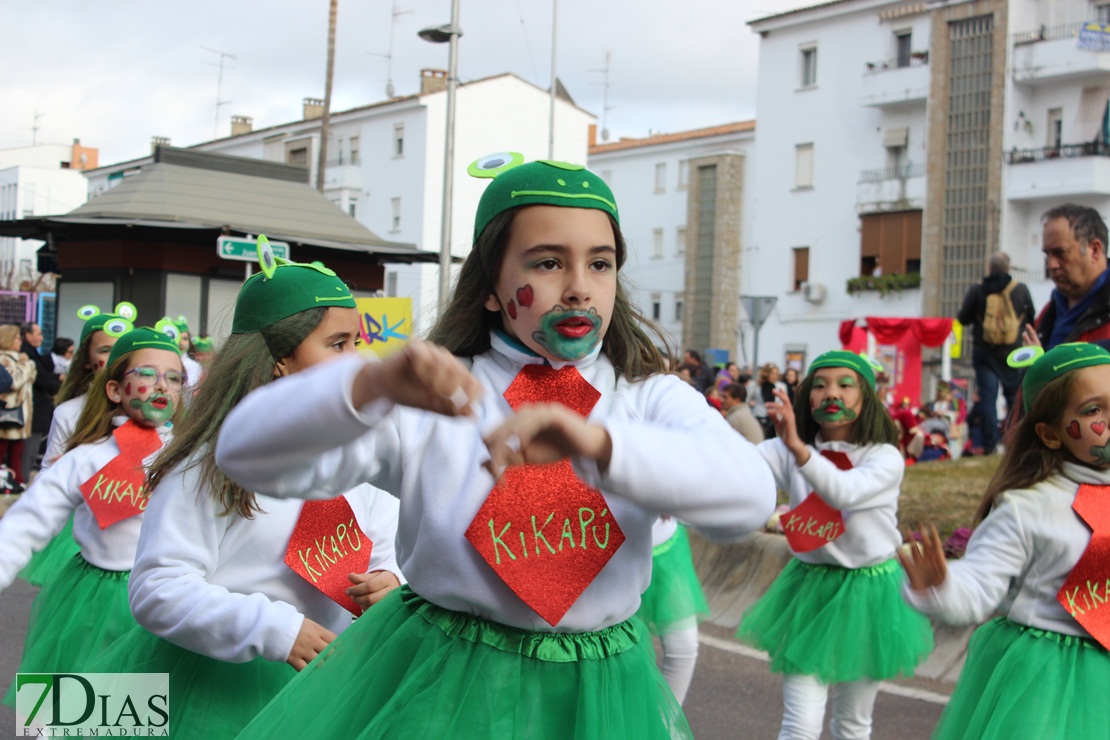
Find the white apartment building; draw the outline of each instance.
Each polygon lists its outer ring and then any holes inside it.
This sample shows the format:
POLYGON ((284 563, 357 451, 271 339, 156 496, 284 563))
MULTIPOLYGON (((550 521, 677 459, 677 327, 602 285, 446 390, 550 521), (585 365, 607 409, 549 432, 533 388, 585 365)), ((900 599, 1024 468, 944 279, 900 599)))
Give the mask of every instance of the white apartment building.
MULTIPOLYGON (((628 256, 622 273, 631 298, 645 316, 661 328, 672 347, 680 352, 688 346, 701 350, 725 341, 687 341, 683 328, 686 309, 694 303, 687 299, 688 241, 695 234, 687 228, 692 195, 699 191, 690 188, 691 166, 696 177, 698 167, 721 157, 747 158, 754 148, 755 121, 745 121, 720 126, 591 145, 588 165, 605 180, 613 190, 621 209, 621 224, 628 248, 628 256)), ((733 359, 737 348, 735 324, 732 324, 730 341, 724 348, 733 359)), ((720 245, 739 255, 739 232, 734 230, 731 242, 720 245)), ((730 197, 739 201, 748 188, 742 181, 730 197)), ((718 301, 736 303, 736 294, 726 296, 710 296, 718 301)), ((745 178, 750 178, 750 169, 743 169, 745 178)), ((696 272, 696 264, 689 267, 696 272)))
POLYGON ((1011 256, 1014 276, 1029 284, 1038 307, 1047 300, 1052 285, 1044 279, 1040 215, 1051 206, 1070 201, 1106 210, 1110 203, 1110 163, 1105 120, 1110 83, 1110 54, 1081 48, 1077 36, 1086 21, 1110 22, 1110 3, 1087 0, 838 0, 750 22, 761 38, 757 102, 759 132, 753 157, 754 183, 745 206, 751 234, 741 278, 742 293, 772 296, 778 300, 760 335, 760 360, 782 363, 788 353, 801 353, 807 360, 838 345, 839 322, 867 317, 955 316, 967 287, 982 278, 988 254, 1000 248, 1011 256), (849 281, 866 284, 878 265, 882 274, 869 282, 897 288, 884 296, 875 289, 849 294, 849 281))
MULTIPOLYGON (((437 70, 422 71, 422 92, 330 114, 324 193, 337 205, 383 239, 416 245, 421 250, 440 251, 446 131, 446 74, 437 70)), ((464 258, 471 246, 474 212, 487 182, 467 176, 467 165, 484 155, 504 151, 522 152, 528 160, 548 158, 550 97, 547 91, 509 73, 461 84, 457 87, 451 241, 452 254, 464 258)), ((306 166, 310 169, 310 183, 315 184, 320 139, 322 102, 306 98, 303 119, 255 129, 249 116, 233 116, 232 136, 198 144, 189 148, 306 166)), ((384 288, 386 295, 412 297, 416 332, 426 331, 434 320, 438 290, 438 266, 389 265, 384 288)), ((556 96, 554 159, 585 163, 590 129, 595 119, 565 96, 556 96)), ((92 197, 129 172, 138 171, 149 158, 103 167, 90 174, 90 193, 92 197)))
MULTIPOLYGON (((0 150, 0 220, 6 220, 64 213, 81 205, 87 198, 87 182, 80 170, 97 164, 97 150, 83 147, 76 141, 71 145, 47 144, 0 150)), ((20 290, 36 284, 39 277, 35 252, 42 245, 41 241, 0 236, 0 290, 20 290)), ((37 289, 52 289, 52 284, 44 286, 40 284, 37 289)))

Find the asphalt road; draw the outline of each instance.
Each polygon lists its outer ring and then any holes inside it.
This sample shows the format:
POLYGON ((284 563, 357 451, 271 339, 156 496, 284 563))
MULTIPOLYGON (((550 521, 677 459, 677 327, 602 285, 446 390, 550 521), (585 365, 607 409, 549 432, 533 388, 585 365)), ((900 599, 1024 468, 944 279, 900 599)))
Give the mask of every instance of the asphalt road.
MULTIPOLYGON (((776 738, 781 714, 781 678, 769 672, 765 661, 754 652, 733 640, 728 630, 710 625, 702 627, 699 661, 685 707, 692 728, 698 740, 730 740, 740 738, 776 738)), ((876 703, 873 735, 875 739, 917 740, 927 738, 943 707, 942 703, 952 684, 916 679, 891 683, 881 691, 876 703)), ((17 581, 0 595, 0 694, 6 691, 18 667, 30 606, 36 590, 22 581, 17 581)), ((14 711, 0 704, 0 737, 16 737, 14 711)))

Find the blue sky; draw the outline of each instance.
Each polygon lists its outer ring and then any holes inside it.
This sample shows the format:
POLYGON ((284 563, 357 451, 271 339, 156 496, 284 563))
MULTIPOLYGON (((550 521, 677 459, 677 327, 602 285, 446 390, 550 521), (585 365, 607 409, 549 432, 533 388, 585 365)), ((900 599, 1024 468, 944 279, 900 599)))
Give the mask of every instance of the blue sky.
MULTIPOLYGON (((39 0, 32 2, 5 1, 3 11, 6 40, 0 47, 0 101, 0 149, 31 145, 33 134, 39 143, 68 143, 75 138, 100 149, 101 165, 145 155, 152 136, 167 136, 180 147, 228 134, 231 114, 252 116, 256 128, 299 119, 303 97, 324 97, 328 0, 200 0, 156 2, 133 0, 39 0), (236 56, 225 61, 218 116, 216 104, 219 54, 208 49, 236 56)), ((710 126, 754 117, 758 37, 745 24, 754 18, 818 3, 808 0, 558 0, 557 75, 580 106, 602 118, 605 53, 610 52, 609 109, 603 115, 612 139, 710 126)), ((416 31, 450 21, 451 0, 339 0, 333 111, 381 101, 390 75, 398 95, 417 92, 421 67, 447 67, 447 46, 420 41, 416 31)), ((463 82, 509 71, 546 88, 550 77, 552 0, 460 0, 459 76, 463 82)))

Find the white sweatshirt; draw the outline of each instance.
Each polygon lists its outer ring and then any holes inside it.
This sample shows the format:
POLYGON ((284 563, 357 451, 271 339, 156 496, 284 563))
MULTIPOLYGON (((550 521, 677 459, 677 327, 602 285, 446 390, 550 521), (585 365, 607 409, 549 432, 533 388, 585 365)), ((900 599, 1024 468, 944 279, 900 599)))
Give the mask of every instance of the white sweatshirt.
MULTIPOLYGON (((201 485, 200 468, 183 462, 172 471, 151 495, 129 584, 131 607, 136 620, 149 631, 181 647, 226 662, 246 662, 257 657, 280 663, 287 659, 306 616, 337 634, 351 624, 352 614, 309 583, 284 562, 287 546, 305 502, 257 496, 262 511, 249 520, 236 514, 221 516, 222 508, 201 485)), ((388 570, 404 582, 393 553, 398 507, 396 499, 369 486, 361 486, 345 494, 362 530, 373 543, 368 571, 388 570)))
POLYGON ((64 402, 55 408, 47 439, 47 443, 40 468, 40 472, 44 472, 64 454, 66 446, 76 427, 76 423, 84 406, 87 394, 82 395, 64 402))
POLYGON ((340 492, 365 481, 399 496, 401 505, 397 558, 414 591, 437 605, 528 630, 570 632, 598 630, 633 616, 651 577, 652 524, 659 514, 671 514, 718 538, 736 538, 763 525, 774 507, 774 481, 756 449, 739 435, 696 392, 676 377, 660 375, 636 382, 618 378, 608 358, 595 354, 575 363, 585 379, 602 394, 588 418, 606 428, 613 443, 608 472, 600 474, 594 461, 571 459, 582 481, 600 490, 627 539, 554 629, 510 591, 464 536, 495 483, 481 463, 489 457, 481 437, 514 413, 502 395, 524 364, 541 364, 543 360, 515 349, 494 334, 493 349, 473 358, 470 370, 487 391, 473 403, 477 419, 451 418, 390 404, 383 398, 356 411, 351 402, 352 385, 365 360, 338 360, 271 383, 248 396, 225 420, 216 451, 220 466, 244 487, 276 496, 310 497, 340 492))
POLYGON ((770 465, 778 487, 788 492, 792 509, 802 503, 815 490, 827 504, 841 512, 844 520, 844 533, 832 542, 809 552, 793 554, 805 563, 835 565, 852 569, 876 565, 891 558, 902 541, 897 526, 897 508, 904 468, 904 462, 897 448, 888 444, 859 446, 844 442, 824 442, 818 433, 817 446, 809 446, 810 457, 804 466, 798 467, 795 459, 781 439, 775 438, 762 443, 757 447, 770 465), (853 464, 852 470, 842 471, 820 453, 823 449, 845 453, 853 464))
MULTIPOLYGON (((85 560, 95 566, 107 571, 127 571, 132 568, 141 524, 144 517, 142 513, 117 522, 102 531, 79 488, 120 453, 114 438, 110 435, 104 440, 80 446, 66 454, 47 470, 42 472, 0 519, 0 590, 6 588, 34 553, 42 549, 64 526, 70 515, 74 514, 73 535, 85 560)), ((164 445, 169 443, 171 433, 167 425, 158 429, 164 445)), ((159 452, 155 452, 142 461, 147 466, 159 452)), ((128 419, 121 416, 114 420, 117 426, 128 419)))
POLYGON ((1071 507, 1080 483, 1110 485, 1110 471, 1102 471, 1071 463, 1064 463, 1061 472, 1027 489, 1007 491, 1000 497, 992 511, 976 529, 961 560, 949 561, 947 576, 940 586, 920 592, 913 591, 906 582, 903 587, 903 598, 916 609, 950 624, 972 624, 985 621, 996 609, 1017 623, 1068 635, 1091 637, 1055 597, 1091 541, 1091 530, 1071 507))

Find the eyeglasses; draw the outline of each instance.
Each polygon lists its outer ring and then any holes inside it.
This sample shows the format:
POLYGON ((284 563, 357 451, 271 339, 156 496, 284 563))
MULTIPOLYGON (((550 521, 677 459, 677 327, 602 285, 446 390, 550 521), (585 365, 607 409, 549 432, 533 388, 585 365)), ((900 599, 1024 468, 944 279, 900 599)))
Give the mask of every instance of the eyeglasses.
POLYGON ((159 379, 163 380, 168 387, 175 388, 180 388, 184 385, 186 378, 185 374, 174 370, 170 370, 160 374, 154 367, 148 366, 141 366, 124 372, 124 377, 133 374, 137 375, 140 380, 150 383, 152 385, 159 379))

